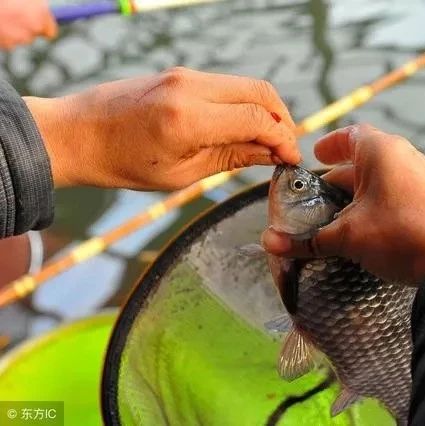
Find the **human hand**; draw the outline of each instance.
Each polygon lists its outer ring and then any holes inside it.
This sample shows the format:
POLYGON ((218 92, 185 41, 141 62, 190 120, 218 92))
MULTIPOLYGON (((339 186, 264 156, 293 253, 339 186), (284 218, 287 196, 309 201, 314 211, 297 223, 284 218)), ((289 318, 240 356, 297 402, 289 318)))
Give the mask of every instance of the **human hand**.
POLYGON ((358 125, 338 130, 329 134, 316 143, 315 152, 318 159, 326 164, 340 164, 324 176, 327 181, 354 194, 353 202, 343 210, 333 222, 319 231, 312 239, 311 245, 291 240, 288 236, 280 234, 271 229, 265 231, 262 238, 264 247, 268 252, 288 258, 342 256, 360 264, 362 268, 382 278, 402 281, 411 284, 417 284, 425 278, 425 156, 418 151, 406 140, 398 136, 386 134, 367 125, 358 125))
POLYGON ((0 11, 0 49, 10 50, 19 45, 31 43, 37 36, 44 36, 48 38, 52 38, 56 36, 58 30, 56 22, 49 9, 47 0, 1 0, 0 11))
POLYGON ((295 137, 295 126, 284 104, 270 84, 249 78, 205 73, 181 68, 175 68, 151 77, 130 79, 100 85, 79 94, 57 99, 25 98, 42 134, 52 165, 56 186, 85 185, 151 190, 170 190, 184 187, 204 177, 223 171, 256 164, 271 165, 281 162, 296 163, 301 160, 295 137))

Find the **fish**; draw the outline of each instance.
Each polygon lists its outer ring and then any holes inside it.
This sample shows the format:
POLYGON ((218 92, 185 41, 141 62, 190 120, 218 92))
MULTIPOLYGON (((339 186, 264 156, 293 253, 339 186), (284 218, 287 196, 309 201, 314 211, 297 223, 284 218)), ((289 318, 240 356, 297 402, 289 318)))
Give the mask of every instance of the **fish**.
MULTIPOLYGON (((289 381, 297 379, 316 367, 320 356, 325 356, 340 384, 341 390, 331 408, 331 416, 335 416, 363 398, 369 397, 378 399, 393 415, 399 426, 407 425, 412 382, 410 366, 412 349, 410 316, 416 289, 397 282, 389 282, 373 275, 348 259, 337 257, 302 259, 289 259, 267 254, 269 265, 275 285, 292 323, 284 339, 278 361, 278 370, 282 378, 289 381)), ((353 199, 343 190, 329 184, 316 174, 299 166, 282 165, 276 167, 270 185, 268 203, 268 222, 273 228, 307 244, 320 228, 332 222, 353 199)))

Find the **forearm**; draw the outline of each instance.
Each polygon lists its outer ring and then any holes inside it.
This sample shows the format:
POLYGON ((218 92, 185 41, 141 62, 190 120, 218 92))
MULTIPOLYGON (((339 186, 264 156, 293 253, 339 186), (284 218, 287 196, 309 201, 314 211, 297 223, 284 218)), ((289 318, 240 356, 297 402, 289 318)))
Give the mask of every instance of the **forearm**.
POLYGON ((31 114, 22 98, 5 81, 0 81, 0 231, 0 238, 21 234, 31 229, 40 229, 49 225, 53 217, 53 185, 49 160, 40 134, 31 114))

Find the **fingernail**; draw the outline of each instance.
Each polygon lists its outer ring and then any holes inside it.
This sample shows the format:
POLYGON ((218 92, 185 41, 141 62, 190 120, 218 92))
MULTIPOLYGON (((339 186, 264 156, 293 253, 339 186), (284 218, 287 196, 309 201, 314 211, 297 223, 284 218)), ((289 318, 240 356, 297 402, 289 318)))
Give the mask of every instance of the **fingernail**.
POLYGON ((277 156, 276 155, 272 155, 271 158, 274 164, 279 165, 285 164, 284 163, 284 161, 277 156))
POLYGON ((270 113, 274 120, 278 123, 280 123, 282 119, 277 113, 273 112, 270 113))
POLYGON ((286 160, 283 160, 279 157, 276 155, 272 155, 271 158, 275 165, 289 164, 294 165, 298 164, 302 162, 302 156, 300 152, 296 152, 290 157, 286 156, 286 160))
POLYGON ((360 126, 358 125, 352 125, 348 132, 348 141, 350 148, 351 153, 354 153, 355 149, 355 146, 358 141, 360 133, 360 126))
POLYGON ((347 129, 350 139, 351 139, 355 140, 357 137, 359 133, 359 126, 357 125, 351 125, 353 126, 349 126, 347 129))

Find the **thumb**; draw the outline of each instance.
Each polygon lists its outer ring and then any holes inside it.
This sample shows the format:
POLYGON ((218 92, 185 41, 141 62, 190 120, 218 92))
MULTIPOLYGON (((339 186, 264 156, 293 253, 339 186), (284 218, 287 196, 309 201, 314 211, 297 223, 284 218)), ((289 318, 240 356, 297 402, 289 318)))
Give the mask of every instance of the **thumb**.
POLYGON ((262 235, 262 244, 265 250, 272 254, 288 258, 318 258, 332 256, 340 256, 344 257, 345 251, 345 241, 349 227, 348 229, 346 220, 342 220, 338 218, 330 224, 319 230, 319 232, 310 239, 298 240, 292 239, 290 235, 276 231, 273 227, 268 228, 262 235))

